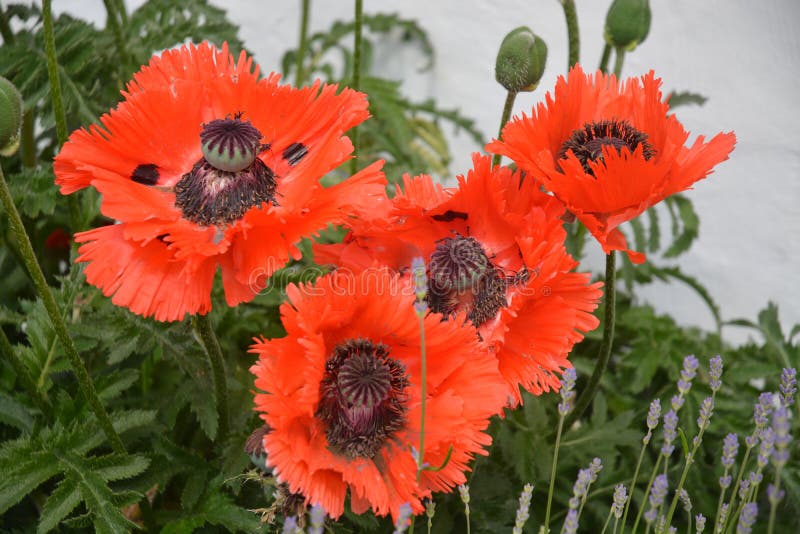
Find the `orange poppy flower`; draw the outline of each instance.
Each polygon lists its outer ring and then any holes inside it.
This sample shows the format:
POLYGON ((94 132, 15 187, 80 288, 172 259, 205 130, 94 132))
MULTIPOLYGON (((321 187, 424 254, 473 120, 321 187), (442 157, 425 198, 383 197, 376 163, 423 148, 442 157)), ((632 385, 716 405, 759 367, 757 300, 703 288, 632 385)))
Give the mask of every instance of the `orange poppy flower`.
POLYGON ((289 286, 280 314, 288 336, 272 340, 257 339, 251 350, 260 359, 250 370, 256 375, 256 409, 270 429, 263 438, 266 461, 281 482, 287 483, 291 492, 304 494, 307 504, 320 504, 333 519, 342 515, 348 488, 352 512, 359 514, 370 508, 378 515, 392 514, 397 519, 400 507, 407 502, 416 514, 424 510, 420 500, 433 491, 448 491, 465 481, 464 471, 475 454, 486 454, 484 447, 492 442, 486 431, 491 416, 498 412, 505 400, 505 386, 494 359, 479 343, 474 329, 454 321, 443 322, 437 313, 424 317, 427 381, 424 463, 443 469, 423 471, 418 485, 414 453, 419 444, 421 409, 421 365, 419 324, 414 307, 415 291, 397 276, 383 270, 360 276, 339 272, 320 278, 315 285, 289 286))
POLYGON ((207 313, 211 306, 210 294, 215 273, 220 267, 227 301, 231 306, 253 299, 265 279, 292 257, 298 257, 297 241, 332 224, 344 222, 350 211, 384 193, 385 181, 378 162, 333 187, 322 187, 318 179, 349 158, 353 146, 343 132, 369 117, 365 94, 320 83, 300 89, 279 85, 276 73, 259 80, 258 69, 243 52, 236 62, 223 44, 221 51, 206 43, 167 51, 151 60, 129 83, 124 101, 100 119, 101 124, 74 132, 55 160, 56 181, 65 195, 91 185, 102 194, 101 212, 118 223, 76 234, 76 241, 82 244, 77 261, 89 263, 85 270, 88 281, 114 297, 113 302, 138 314, 166 321, 182 319, 186 313, 207 313))
POLYGON ((486 150, 507 156, 565 204, 597 239, 606 253, 615 250, 625 251, 634 263, 644 263, 646 255, 631 250, 618 226, 642 213, 668 196, 685 190, 710 173, 715 165, 727 159, 735 144, 734 133, 720 133, 708 142, 700 135, 690 147, 685 145, 689 135, 674 115, 668 115, 669 104, 662 99, 661 82, 652 71, 639 79, 633 78, 619 84, 615 77, 598 71, 594 76, 585 74, 579 65, 570 70, 567 80, 560 76, 553 92, 528 115, 513 119, 502 131, 502 140, 495 140, 486 146, 486 150))
POLYGON ((514 405, 521 401, 520 386, 536 394, 560 388, 559 375, 563 369, 571 366, 567 358, 573 346, 599 324, 593 312, 601 295, 600 284, 590 284, 590 274, 572 272, 577 264, 564 249, 565 232, 562 225, 563 205, 556 199, 541 192, 532 181, 526 180, 520 185, 520 173, 501 166, 492 168, 490 156, 473 156, 474 169, 459 179, 458 189, 443 189, 428 176, 404 177, 404 189, 383 207, 348 223, 352 229, 342 244, 315 246, 316 263, 330 263, 355 272, 371 268, 375 262, 406 273, 414 257, 423 257, 428 267, 429 289, 427 298, 430 308, 447 316, 462 312, 477 328, 483 341, 494 349, 500 370, 508 385, 509 404, 514 405))

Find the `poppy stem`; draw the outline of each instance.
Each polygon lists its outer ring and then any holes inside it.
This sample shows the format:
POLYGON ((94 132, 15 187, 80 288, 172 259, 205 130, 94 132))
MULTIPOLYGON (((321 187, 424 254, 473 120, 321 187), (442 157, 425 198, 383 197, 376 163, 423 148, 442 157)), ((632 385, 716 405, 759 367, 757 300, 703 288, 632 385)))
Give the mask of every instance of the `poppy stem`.
POLYGON ((568 71, 579 61, 580 51, 580 44, 579 29, 575 4, 574 0, 560 0, 563 7, 567 25, 568 43, 568 71))
POLYGON ((622 71, 623 64, 625 57, 625 52, 624 48, 620 47, 616 47, 615 52, 614 74, 618 81, 622 71))
POLYGON ((304 63, 308 42, 308 29, 310 5, 310 0, 302 0, 301 15, 300 38, 296 62, 296 69, 295 86, 299 88, 304 85, 306 76, 304 63))
POLYGON ((0 351, 11 364, 18 378, 22 385, 28 392, 43 413, 48 413, 51 407, 52 407, 44 392, 37 389, 36 385, 28 368, 18 356, 4 332, 0 327, 0 351))
POLYGON ((82 394, 86 398, 113 450, 118 453, 125 453, 125 448, 98 396, 92 380, 82 359, 69 333, 65 322, 59 310, 55 299, 36 257, 31 243, 7 185, 4 175, 0 166, 0 199, 8 216, 11 227, 17 241, 17 245, 23 261, 41 299, 55 331, 71 363, 72 368, 77 377, 82 394))
POLYGON ((223 355, 217 338, 215 334, 208 315, 194 315, 193 320, 193 327, 200 337, 208 355, 213 377, 219 417, 219 426, 216 441, 221 442, 228 433, 229 425, 229 418, 227 384, 223 355))
POLYGON ((599 67, 599 68, 603 73, 607 73, 608 69, 608 64, 610 59, 611 51, 611 47, 607 42, 604 46, 599 67))
POLYGON ((114 36, 115 45, 119 56, 120 62, 124 75, 127 75, 127 70, 130 66, 129 55, 125 44, 125 40, 120 22, 119 15, 116 3, 116 0, 103 0, 107 14, 107 19, 106 24, 111 30, 114 36))
MULTIPOLYGON (((362 29, 363 7, 363 0, 355 0, 355 15, 354 38, 353 73, 351 88, 357 91, 360 91, 360 76, 362 49, 362 29)), ((358 128, 354 127, 351 134, 353 147, 353 157, 351 160, 351 174, 355 174, 357 170, 357 157, 359 142, 358 128)))
MULTIPOLYGON (((42 14, 45 52, 47 60, 47 68, 51 99, 56 127, 57 137, 59 148, 68 140, 68 131, 65 110, 63 102, 55 45, 52 14, 52 0, 42 0, 42 14)), ((70 219, 70 223, 73 233, 81 229, 79 208, 76 197, 69 195, 68 200, 70 219)))
MULTIPOLYGON (((500 123, 497 139, 500 140, 502 136, 502 132, 512 113, 514 103, 517 95, 517 91, 508 91, 503 110, 500 123)), ((498 154, 494 154, 492 161, 492 167, 496 166, 500 163, 502 155, 498 154)))
POLYGON ((615 263, 615 251, 611 250, 606 257, 605 296, 605 308, 603 337, 595 367, 587 385, 577 400, 573 411, 568 418, 566 426, 568 428, 581 416, 596 395, 603 374, 609 362, 613 343, 615 324, 615 303, 616 299, 615 288, 616 268, 615 263))

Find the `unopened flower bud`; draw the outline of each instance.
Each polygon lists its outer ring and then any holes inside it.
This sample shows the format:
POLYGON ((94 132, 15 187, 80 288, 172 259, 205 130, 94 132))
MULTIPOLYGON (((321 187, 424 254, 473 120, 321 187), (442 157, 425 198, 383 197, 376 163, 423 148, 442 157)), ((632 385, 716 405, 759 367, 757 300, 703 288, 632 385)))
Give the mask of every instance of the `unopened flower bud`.
POLYGON ((21 95, 14 85, 8 80, 0 76, 0 155, 5 156, 9 156, 16 152, 19 145, 20 131, 22 120, 22 113, 23 105, 21 95))
POLYGON ((608 11, 605 26, 605 38, 609 45, 616 47, 620 47, 629 51, 635 49, 640 43, 644 41, 649 32, 651 21, 651 12, 649 0, 614 0, 608 11))
POLYGON ((535 35, 528 27, 522 26, 507 34, 500 46, 495 67, 496 80, 506 89, 513 92, 532 91, 536 88, 544 72, 547 56, 547 47, 544 41, 535 35))

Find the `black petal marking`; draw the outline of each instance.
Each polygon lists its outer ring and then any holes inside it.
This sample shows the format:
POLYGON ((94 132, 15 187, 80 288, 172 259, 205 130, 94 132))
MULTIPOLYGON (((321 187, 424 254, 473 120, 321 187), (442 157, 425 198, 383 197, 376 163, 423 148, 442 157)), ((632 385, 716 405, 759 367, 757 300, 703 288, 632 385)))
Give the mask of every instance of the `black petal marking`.
POLYGON ((160 176, 157 165, 150 163, 146 164, 141 164, 136 167, 131 175, 131 179, 136 182, 144 185, 151 186, 156 185, 160 176))

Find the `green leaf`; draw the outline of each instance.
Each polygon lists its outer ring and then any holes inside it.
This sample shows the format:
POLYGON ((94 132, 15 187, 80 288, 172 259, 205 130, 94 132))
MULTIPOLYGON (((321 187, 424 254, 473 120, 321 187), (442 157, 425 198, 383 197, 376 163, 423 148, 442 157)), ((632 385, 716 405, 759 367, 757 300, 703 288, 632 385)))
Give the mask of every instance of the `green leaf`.
POLYGON ((679 92, 674 91, 668 95, 669 108, 673 109, 680 106, 691 105, 696 105, 700 106, 704 105, 708 98, 700 94, 687 91, 679 92))
POLYGON ((34 422, 33 417, 27 407, 0 390, 0 422, 10 425, 22 431, 27 434, 31 432, 34 422))
POLYGON ((37 532, 41 534, 48 532, 53 529, 68 515, 78 506, 82 500, 80 492, 74 480, 70 478, 64 478, 50 495, 42 508, 37 532))
POLYGON ((91 458, 89 462, 90 468, 100 476, 105 481, 114 481, 133 477, 143 472, 150 465, 150 459, 142 455, 127 455, 113 454, 107 456, 96 458, 91 458))
POLYGON ((124 369, 115 372, 105 377, 101 380, 97 380, 96 384, 98 395, 102 400, 106 401, 114 399, 138 381, 140 374, 138 370, 132 369, 124 369))
POLYGON ((4 474, 0 483, 0 514, 3 513, 47 480, 59 473, 59 466, 54 462, 51 454, 39 451, 30 454, 26 457, 19 455, 13 455, 9 457, 0 457, 0 471, 4 474))
POLYGON ((25 169, 21 172, 7 175, 8 185, 15 203, 21 214, 33 219, 45 215, 52 215, 55 210, 56 203, 60 196, 56 187, 51 163, 45 163, 34 169, 25 169))
POLYGON ((697 238, 699 229, 699 218, 692 205, 691 201, 682 195, 674 195, 665 199, 665 203, 669 206, 674 204, 677 208, 677 213, 679 217, 681 229, 679 233, 675 231, 675 225, 673 225, 673 241, 667 250, 663 254, 666 258, 676 257, 688 250, 695 239, 697 238))

